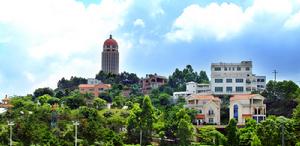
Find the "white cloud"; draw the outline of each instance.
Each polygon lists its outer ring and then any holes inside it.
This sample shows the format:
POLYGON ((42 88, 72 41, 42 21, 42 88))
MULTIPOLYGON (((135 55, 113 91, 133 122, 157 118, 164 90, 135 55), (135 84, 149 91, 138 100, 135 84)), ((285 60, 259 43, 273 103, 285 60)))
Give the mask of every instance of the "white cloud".
POLYGON ((35 77, 35 75, 30 72, 24 71, 23 74, 28 81, 33 82, 36 80, 35 77))
POLYGON ((289 30, 294 29, 300 26, 300 10, 299 12, 289 17, 290 18, 286 20, 284 24, 284 28, 289 29, 289 30))
POLYGON ((29 45, 25 46, 30 56, 37 59, 42 59, 51 56, 59 56, 64 58, 76 53, 80 53, 90 49, 102 40, 106 39, 109 34, 117 30, 124 22, 123 18, 126 14, 126 12, 132 2, 131 0, 104 0, 99 4, 93 4, 86 7, 80 2, 73 0, 32 0, 22 1, 14 0, 6 1, 2 0, 0 3, 0 22, 4 22, 6 24, 23 33, 26 38, 29 45))
POLYGON ((271 0, 273 1, 265 0, 256 0, 252 3, 254 4, 248 8, 247 8, 246 12, 250 17, 254 17, 258 15, 271 15, 274 17, 287 17, 292 11, 292 4, 294 0, 271 0))
MULTIPOLYGON (((86 7, 80 2, 76 0, 28 0, 24 1, 14 0, 0 0, 0 22, 10 29, 19 34, 22 38, 15 41, 22 40, 22 42, 14 42, 26 50, 24 56, 28 56, 28 62, 34 62, 37 67, 43 66, 45 69, 37 71, 29 66, 24 67, 27 71, 21 72, 21 76, 25 79, 24 84, 29 85, 24 90, 28 93, 39 87, 43 87, 47 86, 55 88, 58 80, 64 77, 68 78, 72 76, 90 77, 94 77, 97 72, 101 69, 101 54, 103 42, 108 38, 109 34, 117 34, 119 28, 123 26, 128 10, 132 4, 133 0, 103 0, 98 4, 91 4, 86 7)), ((126 59, 128 53, 132 46, 130 42, 121 36, 114 38, 119 42, 120 54, 120 68, 124 70, 124 65, 121 61, 126 59)), ((9 38, 2 41, 9 42, 9 38)))
POLYGON ((9 43, 12 39, 12 37, 3 37, 5 38, 0 38, 0 44, 2 44, 9 43))
POLYGON ((39 76, 35 83, 34 83, 30 92, 37 88, 43 87, 47 87, 56 88, 57 84, 58 81, 63 77, 67 78, 68 79, 72 76, 78 76, 86 78, 91 77, 95 77, 96 73, 98 73, 98 72, 100 68, 100 62, 97 62, 93 60, 88 60, 75 58, 71 60, 63 63, 59 62, 55 62, 50 64, 48 67, 50 71, 49 75, 47 74, 45 79, 42 78, 44 78, 43 76, 39 76))
POLYGON ((149 7, 151 11, 150 12, 150 16, 154 18, 155 18, 157 17, 165 14, 165 12, 162 7, 161 4, 163 1, 164 0, 152 0, 150 1, 150 5, 149 7))
POLYGON ((184 9, 183 13, 178 17, 173 25, 173 30, 167 34, 167 39, 174 40, 178 39, 186 41, 191 41, 194 36, 211 36, 215 37, 220 40, 226 38, 224 37, 232 36, 239 32, 243 27, 249 20, 248 18, 244 16, 243 10, 238 6, 234 4, 230 3, 223 3, 220 5, 216 3, 212 3, 205 7, 202 7, 198 5, 191 5, 184 9))
POLYGON ((138 26, 144 28, 145 26, 145 24, 143 20, 141 19, 136 19, 133 23, 134 26, 138 26))
MULTIPOLYGON (((175 21, 170 32, 166 34, 166 39, 173 41, 179 40, 186 41, 191 41, 195 37, 205 37, 203 38, 211 37, 215 38, 219 40, 227 39, 235 36, 242 32, 242 30, 253 23, 259 21, 259 23, 267 23, 267 21, 271 21, 273 23, 281 23, 285 20, 293 13, 293 9, 297 8, 295 0, 274 0, 270 1, 266 0, 254 0, 253 4, 244 10, 239 6, 235 4, 231 3, 221 3, 223 4, 211 3, 204 7, 197 5, 191 5, 185 8, 183 12, 175 21)), ((285 23, 287 26, 297 24, 300 20, 294 20, 291 17, 291 20, 285 23)), ((295 19, 297 18, 300 16, 295 16, 295 19)))

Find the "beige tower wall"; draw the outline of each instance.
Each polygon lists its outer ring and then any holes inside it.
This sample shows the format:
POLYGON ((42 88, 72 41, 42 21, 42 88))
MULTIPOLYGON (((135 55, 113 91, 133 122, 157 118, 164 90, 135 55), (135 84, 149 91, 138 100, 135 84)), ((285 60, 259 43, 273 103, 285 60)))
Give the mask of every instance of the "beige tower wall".
POLYGON ((104 50, 102 53, 102 71, 107 72, 105 73, 109 73, 118 74, 119 72, 119 52, 116 50, 112 51, 111 49, 110 51, 104 50))

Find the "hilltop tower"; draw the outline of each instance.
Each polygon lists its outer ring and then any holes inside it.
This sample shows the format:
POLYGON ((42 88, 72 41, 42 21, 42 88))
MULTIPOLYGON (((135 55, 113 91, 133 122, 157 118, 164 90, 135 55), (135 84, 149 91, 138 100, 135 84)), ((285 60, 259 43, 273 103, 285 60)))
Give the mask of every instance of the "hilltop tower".
POLYGON ((104 45, 103 43, 102 60, 102 71, 106 72, 104 73, 118 74, 119 72, 119 58, 118 45, 117 41, 112 38, 112 35, 110 35, 109 39, 105 40, 104 45))

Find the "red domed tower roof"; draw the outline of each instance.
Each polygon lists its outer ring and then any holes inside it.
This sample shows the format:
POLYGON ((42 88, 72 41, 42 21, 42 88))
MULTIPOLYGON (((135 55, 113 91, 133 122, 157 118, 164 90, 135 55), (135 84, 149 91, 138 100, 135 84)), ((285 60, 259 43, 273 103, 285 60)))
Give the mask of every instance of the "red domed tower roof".
POLYGON ((110 35, 109 39, 105 40, 105 41, 103 45, 103 47, 108 46, 112 46, 114 48, 118 48, 118 42, 117 44, 116 39, 115 41, 112 37, 112 35, 110 35))

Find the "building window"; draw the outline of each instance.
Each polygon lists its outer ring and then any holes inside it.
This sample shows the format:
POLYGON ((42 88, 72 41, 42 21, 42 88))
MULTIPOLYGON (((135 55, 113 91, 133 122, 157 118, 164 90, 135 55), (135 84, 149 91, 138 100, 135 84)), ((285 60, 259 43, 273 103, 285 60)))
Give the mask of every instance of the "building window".
POLYGON ((104 91, 104 89, 102 88, 97 89, 100 91, 104 91))
POLYGON ((229 67, 229 71, 231 71, 231 67, 229 67))
POLYGON ((214 118, 209 118, 209 123, 214 123, 214 118))
POLYGON ((233 72, 235 69, 233 66, 232 68, 233 72))
POLYGON ((221 67, 216 67, 215 66, 214 71, 221 71, 221 67))
MULTIPOLYGON (((247 92, 251 91, 251 87, 247 87, 246 90, 247 92)), ((253 88, 253 90, 254 90, 254 89, 253 88)))
POLYGON ((265 82, 265 80, 263 79, 257 79, 257 82, 265 82))
POLYGON ((233 112, 234 116, 234 117, 237 121, 238 119, 238 105, 235 104, 234 107, 234 114, 233 112))
POLYGON ((239 86, 237 87, 236 88, 236 92, 243 92, 244 91, 244 87, 240 86, 239 86))
POLYGON ((94 89, 89 89, 89 91, 94 91, 94 89))
POLYGON ((243 83, 243 79, 236 79, 236 83, 243 83))
POLYGON ((214 115, 214 112, 211 108, 208 112, 208 115, 214 115))
POLYGON ((241 67, 237 67, 237 71, 241 71, 241 67))
POLYGON ((223 87, 215 87, 215 92, 223 92, 223 87))
POLYGON ((215 79, 215 83, 223 83, 223 79, 215 79))
POLYGON ((226 87, 226 92, 232 92, 232 87, 226 87))
POLYGON ((245 70, 248 71, 251 69, 248 67, 246 67, 245 70))
POLYGON ((232 83, 232 79, 226 79, 227 84, 228 83, 232 83))
POLYGON ((227 67, 224 67, 224 71, 227 71, 227 67))

